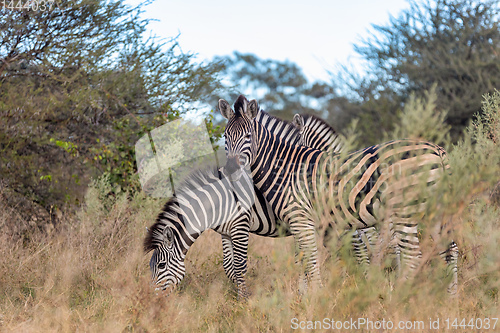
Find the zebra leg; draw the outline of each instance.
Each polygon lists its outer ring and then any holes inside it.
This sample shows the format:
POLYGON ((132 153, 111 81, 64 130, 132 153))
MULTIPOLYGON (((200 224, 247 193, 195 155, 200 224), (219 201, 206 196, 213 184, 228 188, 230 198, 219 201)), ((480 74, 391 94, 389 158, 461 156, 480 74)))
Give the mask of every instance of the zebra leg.
POLYGON ((249 229, 248 225, 244 226, 240 226, 233 232, 231 236, 233 252, 234 255, 233 260, 234 276, 238 291, 238 299, 246 299, 249 295, 247 290, 246 283, 244 277, 247 271, 247 257, 249 234, 249 229))
POLYGON ((236 281, 234 267, 234 255, 232 241, 230 237, 226 235, 221 235, 222 240, 223 254, 223 266, 226 274, 231 281, 236 284, 237 283, 236 281))
MULTIPOLYGON (((370 257, 373 256, 377 245, 378 237, 378 233, 375 227, 366 227, 368 228, 359 229, 355 230, 352 235, 352 244, 354 253, 357 259, 358 263, 366 269, 371 262, 370 257)), ((368 273, 365 269, 365 275, 368 273)))
POLYGON ((366 267, 370 264, 370 261, 368 253, 368 248, 363 239, 363 232, 360 228, 360 230, 355 230, 352 234, 352 239, 351 241, 353 250, 355 255, 358 262, 361 266, 366 267))
POLYGON ((302 262, 305 270, 305 278, 306 288, 308 283, 310 283, 312 287, 321 286, 320 269, 319 271, 317 242, 314 224, 314 221, 307 221, 304 223, 298 223, 290 224, 290 229, 294 237, 298 249, 301 253, 300 261, 302 262))
POLYGON ((450 295, 453 296, 457 295, 458 289, 458 245, 453 241, 449 244, 448 249, 438 254, 445 260, 447 264, 447 275, 452 274, 452 280, 448 286, 447 290, 450 295))
MULTIPOLYGON (((450 296, 455 296, 458 291, 458 258, 459 252, 457 244, 453 241, 452 241, 444 251, 439 252, 439 256, 446 262, 447 266, 446 270, 447 276, 452 275, 452 280, 448 286, 447 290, 450 296)), ((443 234, 443 229, 447 228, 439 223, 434 226, 434 229, 431 237, 436 240, 440 240, 443 234)))
POLYGON ((375 227, 368 227, 363 229, 362 230, 362 235, 366 236, 367 241, 363 239, 365 243, 369 248, 369 252, 373 252, 378 240, 378 233, 375 227))
POLYGON ((401 253, 401 249, 399 245, 400 244, 395 244, 394 247, 394 252, 396 259, 396 264, 397 276, 401 277, 402 276, 402 272, 401 253))
POLYGON ((396 249, 396 253, 397 257, 400 256, 399 265, 398 271, 402 273, 398 276, 402 277, 409 278, 420 264, 420 260, 422 256, 418 237, 417 224, 411 225, 405 221, 402 223, 394 223, 396 242, 397 240, 396 249))

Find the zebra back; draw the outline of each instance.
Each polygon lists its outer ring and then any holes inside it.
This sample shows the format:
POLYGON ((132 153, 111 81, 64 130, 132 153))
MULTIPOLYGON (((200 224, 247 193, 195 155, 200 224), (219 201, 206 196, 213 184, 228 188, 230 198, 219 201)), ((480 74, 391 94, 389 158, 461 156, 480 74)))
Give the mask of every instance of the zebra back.
POLYGON ((144 242, 144 250, 148 252, 161 246, 165 239, 163 231, 167 225, 173 225, 179 241, 183 250, 187 250, 201 233, 207 229, 223 229, 226 223, 241 217, 244 213, 248 214, 255 200, 254 188, 252 181, 248 176, 242 177, 237 182, 231 182, 221 171, 215 168, 197 170, 188 176, 178 187, 176 195, 165 204, 154 225, 149 229, 144 242))
POLYGON ((436 185, 445 170, 449 168, 445 150, 439 146, 425 141, 403 139, 391 141, 353 152, 341 159, 336 154, 329 154, 325 155, 316 179, 318 188, 325 187, 329 189, 321 193, 326 204, 326 214, 333 213, 336 221, 344 221, 359 228, 373 225, 384 217, 377 215, 377 210, 381 205, 389 212, 412 216, 423 211, 428 194, 436 185))

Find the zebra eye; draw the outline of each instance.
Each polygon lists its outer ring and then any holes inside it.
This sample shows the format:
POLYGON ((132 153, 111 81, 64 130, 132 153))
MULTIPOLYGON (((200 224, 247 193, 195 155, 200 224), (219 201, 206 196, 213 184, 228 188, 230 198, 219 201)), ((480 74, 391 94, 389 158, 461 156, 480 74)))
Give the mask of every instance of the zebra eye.
POLYGON ((161 270, 165 269, 166 265, 166 263, 164 262, 162 262, 158 264, 158 268, 161 270))
POLYGON ((245 136, 246 139, 251 139, 251 134, 252 136, 251 132, 248 132, 245 136))

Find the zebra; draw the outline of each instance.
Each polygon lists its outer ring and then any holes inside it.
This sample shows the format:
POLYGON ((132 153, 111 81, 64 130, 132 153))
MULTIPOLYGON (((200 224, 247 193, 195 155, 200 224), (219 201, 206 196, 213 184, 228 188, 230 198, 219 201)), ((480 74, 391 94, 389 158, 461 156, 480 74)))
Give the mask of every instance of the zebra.
MULTIPOLYGON (((336 130, 322 119, 313 115, 303 114, 295 114, 292 123, 295 128, 292 128, 288 122, 272 116, 263 110, 259 110, 256 120, 278 137, 282 138, 292 144, 304 145, 309 147, 334 153, 340 153, 343 147, 343 140, 336 130)), ((352 248, 358 263, 364 266, 370 263, 367 244, 372 249, 377 238, 377 233, 375 227, 368 227, 368 228, 356 230, 352 233, 351 242, 352 248)), ((326 240, 323 245, 327 246, 326 240)))
MULTIPOLYGON (((255 100, 249 101, 241 94, 236 101, 233 110, 227 101, 219 99, 219 111, 228 120, 224 134, 227 159, 225 167, 232 180, 240 178, 249 168, 256 187, 263 193, 278 217, 288 225, 300 250, 304 252, 306 282, 316 285, 321 284, 317 255, 317 245, 315 233, 317 227, 324 230, 326 226, 343 229, 360 229, 379 225, 378 221, 387 219, 391 222, 380 225, 380 240, 377 245, 377 254, 387 244, 386 237, 394 235, 397 249, 401 251, 402 264, 411 272, 418 266, 421 256, 417 228, 416 216, 425 210, 425 203, 413 204, 419 197, 420 191, 411 188, 422 177, 426 178, 428 188, 432 190, 448 167, 445 149, 429 142, 410 140, 397 140, 377 145, 352 153, 343 158, 338 155, 307 147, 294 145, 278 137, 254 120, 259 112, 259 106, 255 100)), ((456 285, 456 274, 452 280, 456 285)))
MULTIPOLYGON (((311 115, 304 115, 296 114, 293 119, 292 124, 286 121, 275 117, 261 109, 256 118, 257 121, 277 136, 291 143, 309 146, 313 148, 329 151, 336 153, 340 152, 343 146, 341 137, 337 133, 331 126, 318 117, 311 115)), ((281 236, 291 236, 291 233, 287 225, 281 222, 276 216, 263 196, 260 195, 256 198, 254 210, 252 216, 253 225, 257 226, 251 233, 263 236, 277 237, 277 234, 268 234, 267 230, 281 230, 281 236), (265 215, 258 214, 261 210, 265 215)), ((356 230, 352 233, 351 242, 352 248, 358 263, 364 266, 370 263, 367 244, 372 248, 376 239, 377 234, 374 227, 369 227, 364 229, 356 230)), ((232 243, 230 238, 222 235, 223 255, 223 265, 227 275, 234 282, 235 273, 233 272, 232 253, 231 249, 232 243)), ((261 194, 258 189, 254 188, 255 193, 261 194)))
MULTIPOLYGON (((330 152, 337 153, 341 151, 343 143, 341 138, 331 126, 322 119, 312 115, 306 115, 296 114, 293 119, 293 123, 300 133, 301 140, 301 144, 314 148, 330 152)), ((352 235, 351 243, 356 257, 359 263, 363 265, 370 264, 369 251, 374 256, 373 249, 375 248, 378 237, 378 233, 375 227, 369 227, 364 229, 355 230, 352 235)), ((456 294, 457 285, 453 282, 457 280, 458 262, 458 247, 456 243, 451 241, 446 250, 439 252, 439 256, 448 264, 449 273, 453 278, 448 290, 450 294, 456 294)), ((401 261, 399 248, 397 246, 393 248, 396 258, 396 264, 399 274, 401 274, 401 261)))
POLYGON ((155 223, 147 231, 143 246, 146 253, 153 251, 150 263, 152 279, 158 290, 170 290, 181 282, 185 274, 185 268, 184 261, 189 248, 200 235, 207 229, 211 229, 222 235, 223 239, 231 239, 231 244, 225 249, 231 251, 231 258, 234 265, 230 278, 237 284, 238 298, 246 298, 247 292, 244 277, 247 267, 247 249, 249 232, 257 231, 264 235, 274 236, 279 234, 278 226, 273 218, 269 218, 266 224, 261 224, 267 230, 255 230, 260 226, 253 222, 252 217, 266 215, 255 210, 254 200, 264 200, 261 194, 252 192, 253 185, 251 179, 247 177, 242 177, 236 182, 231 182, 221 171, 215 168, 199 170, 189 175, 186 181, 179 186, 174 197, 167 202, 158 216, 155 223))

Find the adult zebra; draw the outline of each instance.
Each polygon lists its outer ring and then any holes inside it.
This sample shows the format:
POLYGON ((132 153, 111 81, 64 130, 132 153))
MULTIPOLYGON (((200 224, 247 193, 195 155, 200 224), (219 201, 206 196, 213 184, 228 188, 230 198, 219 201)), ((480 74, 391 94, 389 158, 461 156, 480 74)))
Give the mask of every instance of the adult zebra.
MULTIPOLYGON (((336 153, 340 152, 343 146, 341 138, 334 129, 320 118, 310 115, 295 115, 292 124, 286 121, 275 117, 261 109, 256 118, 256 120, 275 135, 293 144, 304 145, 314 148, 336 153)), ((250 232, 262 236, 272 237, 292 235, 288 225, 279 220, 266 200, 257 188, 253 188, 256 193, 255 204, 252 208, 251 221, 250 225, 252 226, 250 232), (269 230, 275 231, 280 230, 279 235, 277 232, 270 234, 269 230)), ((370 264, 367 243, 372 248, 377 237, 376 231, 374 227, 369 227, 364 229, 356 230, 351 234, 351 244, 357 260, 360 264, 370 264)), ((232 281, 236 283, 234 270, 232 246, 233 240, 226 235, 222 235, 223 255, 223 265, 227 275, 232 281)))
MULTIPOLYGON (((342 140, 333 128, 322 119, 311 115, 304 115, 296 114, 293 119, 293 123, 299 131, 301 138, 301 144, 333 153, 339 152, 342 148, 342 140)), ((378 233, 375 227, 369 227, 367 228, 355 230, 352 235, 352 247, 359 263, 366 264, 370 264, 370 255, 375 256, 380 255, 372 252, 375 248, 378 237, 378 233)), ((457 290, 458 254, 458 247, 456 243, 452 241, 445 250, 439 251, 439 255, 448 265, 448 274, 452 276, 452 280, 448 288, 449 294, 456 294, 457 290)), ((396 267, 401 276, 401 254, 398 246, 393 246, 391 249, 396 256, 396 267)), ((411 237, 407 239, 407 235, 402 234, 401 237, 403 242, 411 242, 411 237)), ((392 230, 390 234, 395 234, 392 230)), ((414 259, 409 258, 411 262, 414 259)))
MULTIPOLYGON (((360 229, 375 225, 380 220, 392 221, 381 225, 381 241, 393 232, 406 267, 411 271, 419 264, 420 252, 416 218, 426 207, 419 199, 420 191, 412 188, 422 177, 426 180, 428 189, 434 187, 448 166, 445 161, 446 153, 441 147, 428 142, 408 140, 392 141, 349 154, 345 160, 336 155, 303 146, 294 145, 276 136, 254 119, 260 110, 255 100, 249 101, 243 96, 239 96, 234 105, 234 111, 224 99, 219 101, 220 112, 228 121, 225 131, 227 161, 225 169, 236 178, 241 177, 246 167, 250 168, 255 185, 264 195, 279 218, 289 225, 299 247, 304 253, 306 276, 314 285, 320 283, 315 230, 317 226, 325 228, 325 224, 331 227, 360 229), (330 223, 333 216, 335 223, 330 223)), ((379 242, 378 253, 386 242, 379 242)))

